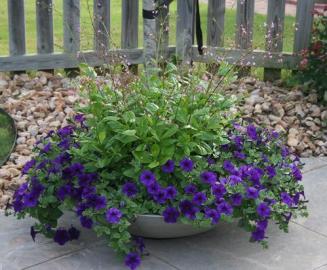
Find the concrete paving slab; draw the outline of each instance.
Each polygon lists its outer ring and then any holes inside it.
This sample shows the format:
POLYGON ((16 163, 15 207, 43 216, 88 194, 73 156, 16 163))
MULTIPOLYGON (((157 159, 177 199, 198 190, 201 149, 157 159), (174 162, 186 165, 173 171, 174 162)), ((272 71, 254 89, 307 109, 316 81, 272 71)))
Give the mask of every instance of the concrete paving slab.
POLYGON ((327 262, 327 238, 293 224, 290 225, 290 231, 287 235, 282 232, 275 226, 271 226, 268 235, 270 236, 269 243, 269 249, 263 249, 260 245, 248 242, 249 235, 234 224, 220 224, 215 230, 195 237, 172 240, 147 240, 147 246, 152 253, 159 257, 169 261, 179 269, 224 270, 302 270, 311 270, 323 265, 327 262))
POLYGON ((317 232, 321 233, 327 237, 327 175, 327 166, 322 168, 311 171, 305 174, 303 181, 305 187, 305 191, 306 197, 309 201, 308 206, 309 214, 309 218, 299 218, 293 222, 295 222, 305 227, 317 232))
MULTIPOLYGON (((30 267, 27 269, 36 270, 63 270, 61 269, 70 270, 101 270, 106 269, 125 270, 127 269, 122 262, 113 251, 104 244, 100 244, 93 247, 90 247, 75 253, 70 254, 66 256, 49 261, 45 263, 30 267)), ((142 270, 174 270, 177 268, 174 268, 168 264, 158 259, 153 256, 146 256, 142 261, 142 270)))
POLYGON ((315 158, 301 158, 301 161, 305 163, 304 167, 302 171, 304 173, 327 166, 327 157, 317 157, 315 158))

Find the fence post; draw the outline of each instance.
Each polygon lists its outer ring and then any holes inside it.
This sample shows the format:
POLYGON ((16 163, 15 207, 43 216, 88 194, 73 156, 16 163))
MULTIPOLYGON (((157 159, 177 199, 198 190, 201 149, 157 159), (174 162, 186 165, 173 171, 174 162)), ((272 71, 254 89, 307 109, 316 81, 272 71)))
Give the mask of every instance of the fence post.
POLYGON ((157 51, 158 49, 158 57, 159 62, 164 63, 168 60, 169 54, 168 50, 169 42, 169 5, 165 4, 162 0, 160 1, 159 2, 160 6, 158 10, 158 14, 156 24, 156 30, 157 38, 156 36, 158 46, 157 51))
POLYGON ((296 14, 296 22, 295 29, 294 46, 293 51, 298 54, 299 53, 304 49, 308 48, 310 43, 311 37, 311 33, 313 21, 313 15, 312 13, 314 9, 314 5, 315 1, 313 0, 298 0, 296 14))
MULTIPOLYGON (((63 17, 64 39, 64 52, 73 54, 73 57, 76 57, 77 52, 80 50, 80 0, 63 0, 63 17)), ((73 68, 69 68, 65 70, 69 76, 75 76, 78 72, 79 69, 73 68)))
MULTIPOLYGON (((208 8, 207 31, 207 45, 211 47, 223 47, 224 40, 223 39, 224 30, 225 12, 225 0, 209 0, 208 4, 208 8)), ((211 73, 216 73, 219 67, 219 63, 218 63, 212 62, 214 63, 209 63, 208 68, 211 73)))
MULTIPOLYGON (((121 45, 122 49, 133 49, 138 48, 138 21, 139 5, 139 1, 131 0, 123 0, 122 3, 122 22, 121 41, 121 45)), ((136 65, 128 65, 131 70, 133 73, 137 73, 138 66, 136 65)))
MULTIPOLYGON (((254 0, 237 0, 237 7, 236 30, 236 37, 235 41, 237 49, 250 50, 252 49, 253 28, 254 12, 254 0)), ((241 67, 239 74, 241 76, 245 76, 250 74, 250 67, 241 67)))
MULTIPOLYGON (((54 49, 53 32, 53 6, 52 0, 36 0, 36 15, 37 37, 37 50, 38 54, 53 53, 54 49)), ((48 72, 53 72, 53 69, 44 70, 48 72)))
MULTIPOLYGON (((266 46, 267 56, 270 57, 272 52, 282 52, 283 46, 283 33, 285 13, 285 4, 286 4, 285 0, 269 0, 268 3, 267 24, 266 39, 266 46)), ((281 78, 281 69, 277 69, 265 68, 264 71, 264 81, 273 81, 281 78)))
POLYGON ((184 64, 190 64, 192 59, 192 50, 194 31, 194 16, 195 4, 194 0, 177 0, 177 15, 176 38, 176 50, 177 60, 181 60, 184 64))
POLYGON ((105 57, 109 48, 110 30, 110 0, 94 0, 94 46, 93 46, 99 57, 105 57))
POLYGON ((144 58, 145 66, 148 71, 150 71, 150 69, 155 67, 156 55, 156 47, 157 49, 156 40, 156 13, 154 0, 143 0, 143 23, 144 45, 144 58))
MULTIPOLYGON (((17 55, 24 55, 26 51, 25 36, 25 23, 24 4, 24 0, 7 0, 8 8, 8 15, 9 47, 10 55, 14 56, 17 55)), ((24 71, 18 71, 15 73, 21 73, 24 71)))

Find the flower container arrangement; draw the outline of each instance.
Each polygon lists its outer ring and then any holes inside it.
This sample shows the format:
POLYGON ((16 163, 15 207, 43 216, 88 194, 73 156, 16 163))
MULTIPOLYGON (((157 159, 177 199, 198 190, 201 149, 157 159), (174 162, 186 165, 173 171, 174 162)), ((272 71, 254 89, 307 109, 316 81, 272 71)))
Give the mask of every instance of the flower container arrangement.
POLYGON ((81 109, 69 125, 56 131, 52 131, 36 145, 34 158, 23 167, 22 174, 27 175, 27 182, 17 189, 12 205, 17 218, 31 216, 39 221, 30 229, 33 240, 39 232, 62 245, 79 237, 80 232, 74 227, 64 228, 57 222, 65 211, 74 211, 82 226, 93 230, 100 236, 104 236, 112 248, 124 257, 125 266, 135 270, 140 264, 144 248, 142 237, 167 238, 190 235, 211 229, 219 222, 231 222, 235 220, 248 232, 250 240, 267 246, 266 230, 269 220, 276 222, 282 230, 287 231, 289 221, 292 216, 307 214, 303 187, 300 182, 302 176, 300 171, 301 163, 297 157, 292 155, 284 145, 281 134, 238 120, 233 108, 234 98, 224 96, 217 91, 217 86, 207 85, 196 75, 179 76, 175 66, 169 63, 162 77, 146 75, 122 88, 113 84, 97 84, 94 77, 83 78, 82 87, 89 100, 89 105, 81 109))

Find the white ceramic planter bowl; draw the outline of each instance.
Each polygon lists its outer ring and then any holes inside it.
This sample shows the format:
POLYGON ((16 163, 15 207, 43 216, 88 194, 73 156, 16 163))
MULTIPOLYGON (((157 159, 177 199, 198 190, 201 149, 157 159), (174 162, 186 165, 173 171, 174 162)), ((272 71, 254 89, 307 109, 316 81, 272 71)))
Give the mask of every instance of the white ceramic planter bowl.
POLYGON ((189 236, 198 234, 206 232, 214 228, 214 226, 204 228, 198 227, 193 226, 189 224, 184 224, 180 222, 174 223, 172 224, 164 222, 163 217, 158 215, 139 215, 136 219, 134 223, 132 223, 129 229, 130 233, 137 236, 141 236, 147 238, 155 238, 159 239, 168 238, 175 238, 189 236))

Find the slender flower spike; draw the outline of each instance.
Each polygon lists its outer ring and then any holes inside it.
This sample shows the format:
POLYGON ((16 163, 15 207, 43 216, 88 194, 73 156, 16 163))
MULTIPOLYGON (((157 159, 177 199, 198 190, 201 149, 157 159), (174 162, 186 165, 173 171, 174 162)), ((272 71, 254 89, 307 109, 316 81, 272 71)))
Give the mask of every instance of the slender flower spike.
POLYGON ((167 223, 176 223, 179 216, 180 216, 179 212, 176 208, 172 207, 167 207, 163 212, 164 221, 167 223))
POLYGON ((155 176, 151 171, 147 170, 146 170, 142 172, 140 176, 140 180, 143 185, 147 186, 156 181, 156 177, 155 176))
POLYGON ((118 224, 122 216, 122 214, 120 210, 116 208, 109 208, 111 209, 107 210, 106 215, 106 219, 108 223, 114 224, 118 224))
POLYGON ((194 164, 192 160, 187 158, 184 158, 184 159, 180 161, 180 166, 183 171, 187 172, 191 172, 193 170, 194 166, 194 164))
POLYGON ((124 261, 125 265, 131 269, 129 270, 135 270, 140 266, 141 262, 141 258, 138 253, 134 252, 131 252, 127 254, 124 261))
POLYGON ((262 217, 266 218, 270 216, 271 210, 269 206, 265 203, 260 203, 257 208, 257 212, 260 217, 262 217))
POLYGON ((168 160, 162 167, 162 171, 165 173, 173 173, 175 166, 175 164, 173 160, 168 160))

